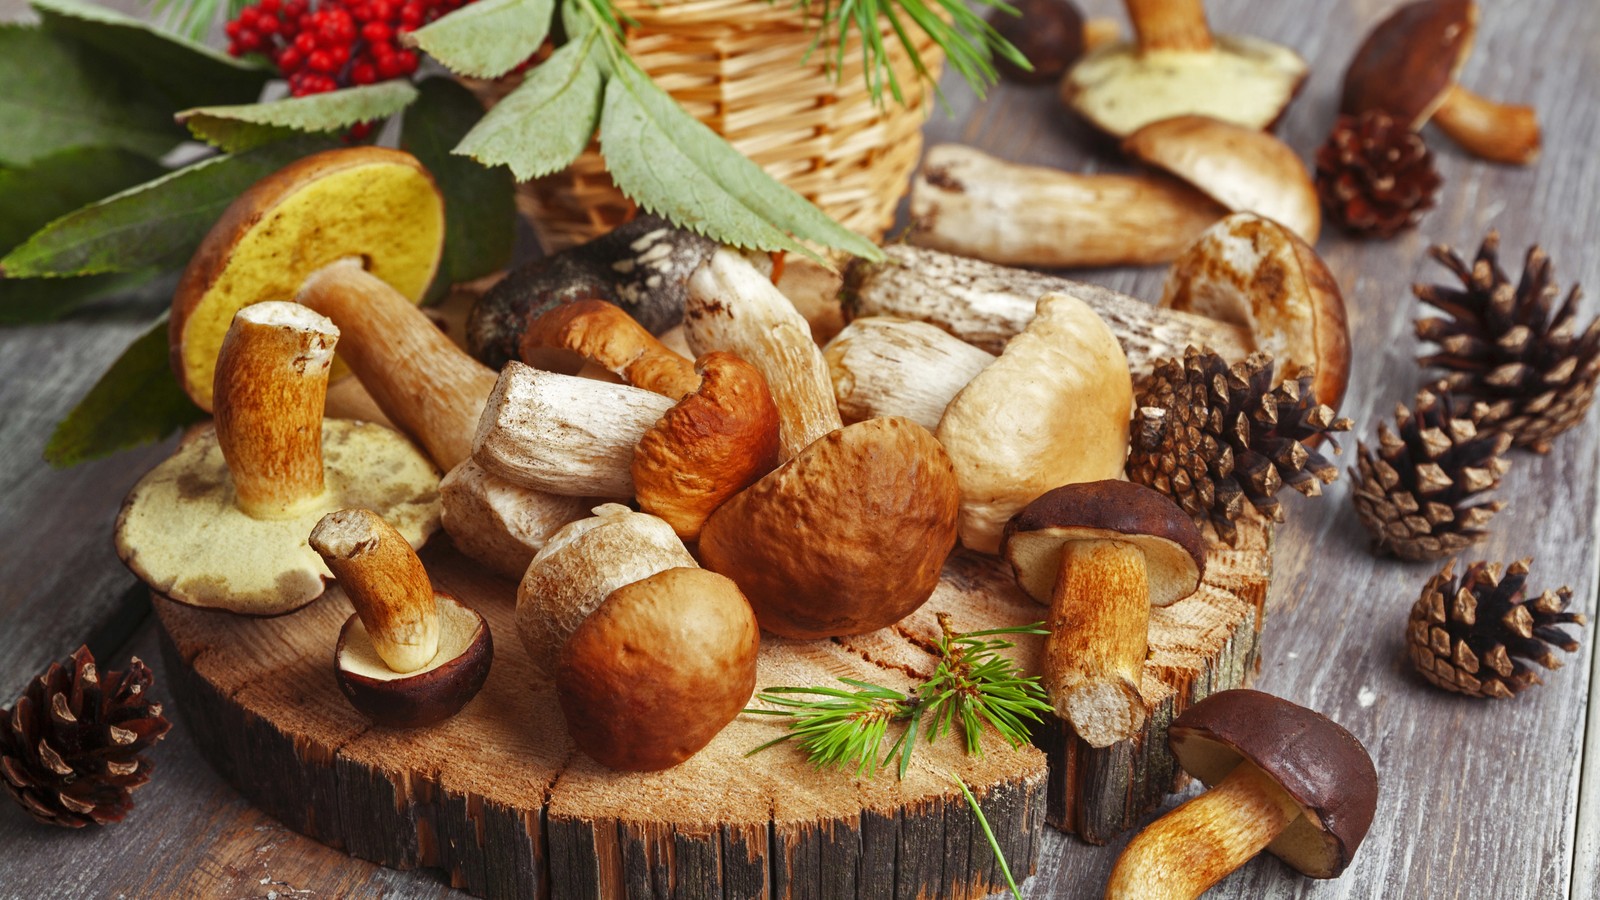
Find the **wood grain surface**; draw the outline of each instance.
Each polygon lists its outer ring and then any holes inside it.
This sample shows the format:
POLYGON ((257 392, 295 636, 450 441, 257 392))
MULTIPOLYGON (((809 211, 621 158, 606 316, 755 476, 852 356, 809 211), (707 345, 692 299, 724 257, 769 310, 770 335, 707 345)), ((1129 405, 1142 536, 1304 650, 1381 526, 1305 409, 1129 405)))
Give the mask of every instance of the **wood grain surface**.
MULTIPOLYGON (((1593 631, 1545 685, 1508 702, 1473 701, 1436 692, 1411 672, 1401 653, 1406 612, 1434 567, 1372 558, 1341 480, 1319 501, 1288 500, 1289 523, 1280 534, 1259 687, 1321 710, 1346 726, 1371 749, 1382 781, 1377 819, 1351 869, 1336 882, 1307 882, 1270 857, 1253 861, 1213 890, 1215 897, 1600 898, 1600 715, 1586 701, 1596 673, 1593 631)), ((1525 246, 1538 241, 1552 255, 1560 281, 1600 289, 1600 53, 1600 7, 1590 0, 1485 1, 1476 50, 1462 78, 1481 94, 1537 105, 1546 132, 1543 158, 1528 169, 1494 166, 1467 158, 1428 129, 1445 187, 1420 229, 1388 243, 1353 242, 1330 227, 1318 247, 1347 293, 1357 361, 1346 409, 1363 439, 1419 386, 1410 283, 1443 278, 1425 247, 1443 241, 1470 253, 1489 227, 1499 228, 1513 275, 1525 246)), ((139 329, 135 317, 103 307, 44 328, 0 330, 0 641, 0 695, 10 700, 34 672, 88 638, 101 653, 142 655, 164 676, 138 592, 109 549, 109 526, 126 487, 165 451, 149 448, 65 472, 50 471, 38 458, 50 427, 139 329)), ((0 897, 167 897, 456 896, 433 875, 386 871, 301 838, 254 811, 199 760, 181 721, 157 753, 158 771, 125 824, 93 833, 46 832, 10 806, 0 810, 0 897)), ((1534 586, 1572 585, 1575 610, 1595 615, 1600 424, 1593 415, 1543 458, 1518 452, 1499 496, 1508 501, 1478 558, 1534 557, 1534 586)), ((1308 159, 1332 122, 1343 65, 1364 32, 1395 4, 1389 0, 1300 3, 1218 0, 1208 5, 1215 27, 1267 36, 1299 49, 1314 71, 1279 133, 1308 159)), ((930 141, 961 140, 1011 160, 1092 171, 1124 168, 1055 105, 1052 89, 1002 86, 981 105, 952 78, 944 79, 951 119, 936 113, 926 129, 930 141)), ((1030 897, 1096 897, 1120 846, 1095 848, 1048 833, 1037 875, 1023 886, 1030 897)), ((1078 272, 1076 276, 1151 300, 1159 294, 1162 270, 1078 272)), ((1115 3, 1098 0, 1085 9, 1113 15, 1115 3)))

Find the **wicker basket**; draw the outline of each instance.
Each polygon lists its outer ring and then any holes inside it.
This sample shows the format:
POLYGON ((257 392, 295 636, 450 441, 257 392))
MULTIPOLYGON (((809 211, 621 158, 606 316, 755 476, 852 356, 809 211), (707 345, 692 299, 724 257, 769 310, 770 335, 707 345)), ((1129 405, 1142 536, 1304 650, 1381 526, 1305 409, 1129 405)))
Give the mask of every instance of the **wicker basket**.
MULTIPOLYGON (((883 24, 884 41, 905 97, 902 106, 886 94, 882 107, 875 105, 865 85, 857 39, 846 49, 844 69, 835 81, 825 69, 834 51, 826 41, 812 49, 813 25, 786 0, 618 0, 617 7, 638 23, 628 31, 626 46, 642 68, 691 113, 728 139, 731 145, 850 229, 877 240, 892 223, 895 208, 920 155, 922 125, 928 113, 931 92, 917 76, 896 36, 883 24)), ((570 167, 559 173, 519 185, 517 206, 530 220, 546 252, 554 252, 604 233, 632 216, 634 205, 615 188, 594 143, 570 167)), ((936 78, 943 53, 918 29, 912 28, 920 55, 936 78)), ((488 104, 505 95, 517 82, 504 78, 497 82, 468 82, 488 104)))

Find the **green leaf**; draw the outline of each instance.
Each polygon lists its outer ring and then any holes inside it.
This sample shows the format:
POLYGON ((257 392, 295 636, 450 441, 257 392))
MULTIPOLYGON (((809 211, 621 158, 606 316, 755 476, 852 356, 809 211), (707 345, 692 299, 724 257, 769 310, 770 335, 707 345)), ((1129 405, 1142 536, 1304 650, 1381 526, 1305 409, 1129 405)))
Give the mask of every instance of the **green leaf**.
POLYGON ((481 108, 469 90, 450 78, 433 77, 419 84, 419 99, 404 114, 400 147, 416 156, 433 175, 444 197, 447 226, 443 259, 435 283, 436 288, 477 278, 502 268, 510 262, 515 236, 514 181, 504 169, 489 169, 450 152, 482 117, 481 108))
POLYGON ((119 147, 153 157, 160 157, 183 139, 183 132, 172 125, 169 108, 156 100, 140 81, 94 49, 36 27, 0 25, 0 125, 0 166, 22 166, 62 150, 91 146, 119 147))
POLYGON ((530 72, 527 78, 483 117, 454 150, 487 166, 507 165, 517 180, 524 181, 565 169, 578 157, 593 135, 599 120, 603 85, 600 70, 593 60, 594 40, 568 42, 530 72))
POLYGON ((8 250, 26 240, 30 234, 56 218, 126 188, 161 176, 166 170, 153 160, 127 150, 111 147, 68 149, 38 160, 26 167, 0 171, 0 251, 8 250))
POLYGON ((297 132, 337 132, 359 122, 383 119, 402 110, 416 99, 417 91, 407 80, 397 80, 263 103, 195 108, 178 113, 177 118, 198 138, 229 151, 249 149, 286 138, 297 132))
POLYGON ((162 31, 106 7, 70 0, 32 0, 31 6, 40 13, 46 30, 72 37, 127 66, 133 72, 165 93, 176 108, 211 104, 248 102, 256 100, 273 73, 259 64, 242 61, 202 45, 162 31))
POLYGON ((9 277, 45 277, 133 271, 151 266, 175 266, 185 261, 228 204, 253 183, 300 157, 333 146, 330 139, 307 137, 242 153, 208 159, 149 182, 56 220, 0 260, 0 272, 9 277))
POLYGON ((798 194, 778 183, 704 124, 694 119, 630 61, 618 67, 606 87, 600 130, 602 153, 617 187, 644 208, 726 244, 764 250, 788 250, 816 256, 795 238, 838 248, 867 259, 882 259, 881 251, 870 241, 844 228, 798 194))
POLYGON ((53 466, 65 467, 164 438, 184 426, 203 419, 206 415, 185 395, 169 367, 167 322, 164 315, 148 332, 136 339, 55 429, 45 449, 43 458, 53 466))
POLYGON ((477 78, 496 78, 512 70, 536 52, 548 33, 554 8, 554 0, 478 0, 456 10, 412 34, 417 45, 453 72, 477 78))
POLYGON ((147 283, 160 273, 160 269, 151 268, 127 273, 116 273, 70 278, 0 279, 0 326, 33 324, 55 320, 90 302, 128 292, 147 283))

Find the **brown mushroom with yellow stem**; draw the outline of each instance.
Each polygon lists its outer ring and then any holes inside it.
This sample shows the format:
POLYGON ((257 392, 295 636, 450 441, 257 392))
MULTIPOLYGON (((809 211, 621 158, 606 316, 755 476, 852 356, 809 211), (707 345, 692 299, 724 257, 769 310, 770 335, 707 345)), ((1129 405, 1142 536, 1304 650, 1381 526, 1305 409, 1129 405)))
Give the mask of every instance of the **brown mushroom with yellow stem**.
POLYGON ((338 586, 357 609, 341 628, 335 654, 337 679, 342 691, 355 708, 377 724, 405 728, 435 724, 455 714, 480 691, 494 658, 492 639, 485 618, 450 595, 434 589, 418 556, 401 534, 370 509, 341 509, 324 516, 310 533, 309 542, 338 579, 338 586))
POLYGON ((330 573, 305 537, 327 511, 353 506, 371 507, 389 520, 411 546, 420 546, 439 525, 438 471, 406 437, 380 425, 323 418, 324 398, 338 330, 327 318, 294 304, 269 301, 239 311, 222 342, 215 365, 214 424, 199 431, 135 485, 124 504, 116 526, 116 547, 124 562, 158 593, 183 604, 261 616, 288 613, 318 598, 330 573))
POLYGON ((1133 838, 1118 859, 1105 892, 1106 900, 1186 900, 1197 897, 1264 849, 1309 878, 1337 878, 1352 861, 1374 818, 1378 791, 1377 774, 1367 750, 1347 730, 1318 713, 1282 699, 1253 690, 1237 689, 1214 694, 1183 712, 1168 729, 1168 741, 1179 766, 1208 786, 1208 790, 1158 819, 1133 838))
POLYGON ((1369 110, 1383 110, 1409 130, 1419 131, 1430 119, 1467 152, 1498 163, 1527 164, 1537 159, 1543 141, 1535 110, 1527 106, 1497 103, 1474 93, 1456 82, 1474 41, 1479 12, 1474 0, 1419 0, 1400 7, 1374 29, 1359 48, 1346 71, 1340 112, 1357 116, 1369 110))
POLYGON ((1152 122, 1188 114, 1207 115, 1258 130, 1273 127, 1298 91, 1309 70, 1304 60, 1287 48, 1246 36, 1216 36, 1209 29, 1201 0, 1125 0, 1136 37, 1134 42, 1119 41, 1085 54, 1063 79, 1060 90, 1062 101, 1100 131, 1123 138, 1152 122))
POLYGON ((1148 488, 1121 480, 1061 486, 1040 496, 1015 515, 1005 526, 1002 554, 1011 565, 1018 584, 1034 599, 1050 604, 1042 681, 1057 711, 1091 747, 1103 748, 1141 733, 1147 718, 1147 706, 1139 688, 1147 652, 1150 608, 1170 606, 1196 592, 1205 568, 1205 541, 1188 515, 1167 497, 1148 488))

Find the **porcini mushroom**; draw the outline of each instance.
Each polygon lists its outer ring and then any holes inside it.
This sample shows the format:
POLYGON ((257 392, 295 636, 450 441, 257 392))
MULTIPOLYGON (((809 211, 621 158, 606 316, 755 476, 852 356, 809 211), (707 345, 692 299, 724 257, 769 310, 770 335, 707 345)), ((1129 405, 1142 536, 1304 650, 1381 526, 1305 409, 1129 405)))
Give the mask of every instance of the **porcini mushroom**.
POLYGON ((516 486, 492 475, 469 458, 447 473, 439 485, 442 525, 459 551, 508 578, 520 579, 536 554, 558 529, 587 515, 594 502, 586 498, 563 496, 516 486))
POLYGON ((305 540, 314 523, 327 511, 356 505, 378 510, 413 546, 420 546, 439 525, 438 471, 404 436, 377 424, 323 419, 324 398, 338 330, 328 319, 293 303, 273 301, 240 309, 221 344, 215 364, 214 425, 204 427, 134 486, 123 506, 116 528, 116 549, 126 564, 158 593, 181 603, 259 616, 288 613, 318 598, 330 572, 305 540))
POLYGON ((824 349, 840 414, 849 423, 881 416, 904 416, 933 432, 950 401, 971 379, 994 361, 995 356, 955 337, 930 324, 891 317, 869 317, 852 320, 824 349))
POLYGON ((357 709, 380 725, 416 727, 437 723, 455 714, 477 694, 487 677, 493 658, 492 638, 483 617, 448 594, 435 591, 419 558, 404 537, 371 510, 351 508, 325 515, 310 533, 309 542, 327 564, 356 610, 341 629, 336 650, 336 671, 341 690, 357 709))
POLYGON ((1062 101, 1100 131, 1123 138, 1151 122, 1187 114, 1207 115, 1254 129, 1267 129, 1274 125, 1297 93, 1308 71, 1305 61, 1288 48, 1245 36, 1214 36, 1206 22, 1202 0, 1126 0, 1136 37, 1136 42, 1118 41, 1086 54, 1064 77, 1060 89, 1062 101))
POLYGON ((1150 607, 1168 606, 1196 592, 1205 568, 1205 541, 1187 514, 1163 494, 1137 484, 1111 480, 1063 486, 1044 493, 1017 513, 1005 526, 1002 554, 1012 566, 1018 584, 1034 599, 1050 604, 1042 681, 1056 709, 1091 747, 1101 748, 1137 735, 1144 727, 1148 709, 1139 689, 1147 653, 1150 607))
POLYGON ((540 369, 576 375, 584 363, 593 363, 632 385, 679 401, 699 385, 692 361, 671 350, 618 306, 601 300, 579 299, 548 310, 528 324, 519 343, 519 359, 540 369))
POLYGON ((1382 110, 1413 131, 1420 130, 1431 118, 1449 137, 1473 155, 1498 162, 1526 165, 1537 158, 1542 144, 1536 113, 1531 107, 1496 103, 1457 84, 1457 77, 1472 48, 1479 12, 1474 0, 1417 0, 1394 11, 1367 36, 1346 70, 1340 112, 1357 116, 1370 109, 1382 110))
POLYGON ((1195 898, 1264 849, 1312 878, 1335 878, 1346 869, 1364 838, 1376 811, 1377 774, 1366 750, 1348 731, 1320 714, 1277 697, 1244 688, 1216 693, 1184 711, 1169 727, 1168 740, 1178 764, 1210 788, 1158 819, 1133 838, 1117 861, 1105 893, 1107 900, 1195 898))

